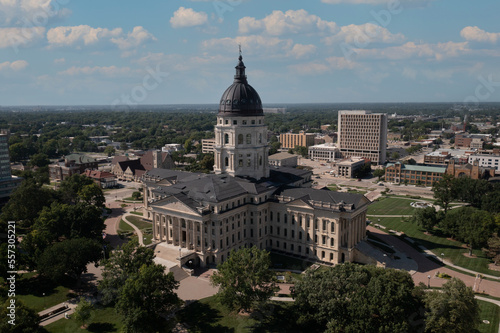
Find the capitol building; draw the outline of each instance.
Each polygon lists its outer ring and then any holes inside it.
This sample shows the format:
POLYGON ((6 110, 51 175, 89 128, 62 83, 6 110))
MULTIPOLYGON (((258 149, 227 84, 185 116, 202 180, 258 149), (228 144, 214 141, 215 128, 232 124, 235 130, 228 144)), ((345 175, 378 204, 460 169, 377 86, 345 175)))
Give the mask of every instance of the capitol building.
POLYGON ((363 195, 337 192, 326 189, 312 189, 311 171, 293 168, 269 166, 267 133, 261 99, 256 90, 248 84, 244 64, 240 55, 233 84, 222 94, 215 126, 214 174, 207 174, 161 169, 152 169, 143 175, 143 185, 145 216, 153 221, 153 241, 159 243, 155 246, 171 254, 168 258, 197 266, 217 265, 228 258, 232 250, 253 246, 277 253, 328 264, 335 264, 355 260, 355 246, 366 237, 366 212, 370 201, 363 195))

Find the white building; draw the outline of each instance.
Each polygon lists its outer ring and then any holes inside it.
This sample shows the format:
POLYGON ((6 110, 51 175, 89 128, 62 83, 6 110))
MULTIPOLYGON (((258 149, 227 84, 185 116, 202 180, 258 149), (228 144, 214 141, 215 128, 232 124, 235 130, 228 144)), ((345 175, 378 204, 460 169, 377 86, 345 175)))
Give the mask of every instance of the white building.
POLYGON ((323 144, 315 145, 308 148, 308 155, 311 160, 318 160, 332 162, 341 157, 339 149, 334 144, 330 143, 325 143, 323 144))
POLYGON ((479 161, 479 166, 482 167, 492 168, 495 169, 495 173, 500 173, 500 155, 486 155, 472 154, 474 155, 469 155, 468 163, 473 164, 473 161, 479 161))

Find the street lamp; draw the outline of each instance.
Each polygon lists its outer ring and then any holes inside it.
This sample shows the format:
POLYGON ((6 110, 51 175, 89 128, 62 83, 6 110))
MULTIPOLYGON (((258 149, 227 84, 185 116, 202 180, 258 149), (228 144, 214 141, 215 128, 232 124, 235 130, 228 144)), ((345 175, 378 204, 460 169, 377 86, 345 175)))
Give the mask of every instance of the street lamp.
POLYGON ((441 253, 441 255, 443 266, 444 264, 444 253, 441 253))
POLYGON ((181 253, 182 249, 183 248, 179 247, 179 266, 181 267, 182 266, 181 261, 181 253))
POLYGON ((430 280, 431 276, 429 274, 428 276, 428 288, 430 288, 430 280))

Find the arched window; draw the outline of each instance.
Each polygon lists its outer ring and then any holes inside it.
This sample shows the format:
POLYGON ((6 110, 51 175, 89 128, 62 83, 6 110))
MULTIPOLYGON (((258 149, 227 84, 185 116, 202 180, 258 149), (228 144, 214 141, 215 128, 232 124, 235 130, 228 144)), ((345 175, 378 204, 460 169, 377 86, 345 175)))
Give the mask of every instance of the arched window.
POLYGON ((246 144, 251 144, 251 134, 247 134, 246 137, 246 144))
POLYGON ((262 143, 262 133, 259 133, 259 144, 262 143))
POLYGON ((259 156, 259 165, 262 166, 262 156, 259 156))
POLYGON ((238 137, 238 144, 243 144, 243 134, 239 134, 238 137))
POLYGON ((224 136, 224 142, 225 144, 229 144, 229 136, 230 135, 226 134, 224 136))
POLYGON ((228 167, 229 165, 229 161, 228 157, 225 157, 225 166, 228 167))

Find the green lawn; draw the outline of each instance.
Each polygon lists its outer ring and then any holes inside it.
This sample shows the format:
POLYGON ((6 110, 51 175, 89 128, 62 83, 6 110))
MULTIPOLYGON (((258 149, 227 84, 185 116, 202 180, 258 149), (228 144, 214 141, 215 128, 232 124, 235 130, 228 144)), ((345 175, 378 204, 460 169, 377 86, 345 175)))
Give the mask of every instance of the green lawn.
POLYGON ((62 285, 58 285, 44 278, 36 276, 35 273, 29 273, 25 274, 22 274, 20 279, 17 280, 16 298, 24 303, 24 304, 38 312, 55 305, 66 301, 76 295, 70 293, 70 289, 74 286, 74 281, 68 278, 62 285))
POLYGON ((328 189, 330 189, 332 191, 338 191, 339 189, 339 187, 335 184, 330 184, 329 186, 328 184, 328 189))
POLYGON ((126 232, 132 232, 134 231, 133 227, 128 224, 122 219, 121 219, 118 227, 119 231, 126 232))
POLYGON ((141 216, 143 216, 143 213, 141 212, 132 211, 129 213, 141 216))
POLYGON ((51 333, 82 332, 104 332, 108 333, 121 331, 123 321, 120 315, 118 315, 112 307, 97 307, 92 312, 92 318, 91 323, 86 330, 80 328, 74 319, 62 319, 44 327, 51 333))
POLYGON ((243 316, 227 309, 219 303, 215 297, 210 297, 195 302, 178 312, 178 320, 182 323, 189 327, 188 332, 232 332, 236 333, 245 332, 296 332, 297 328, 294 325, 294 320, 289 320, 294 317, 291 312, 292 304, 287 302, 272 302, 262 311, 256 311, 250 315, 243 316))
POLYGON ((410 203, 416 201, 411 199, 398 198, 388 197, 383 197, 371 204, 368 209, 367 214, 370 215, 413 215, 414 208, 410 206, 410 203))
POLYGON ((152 223, 150 222, 143 221, 143 219, 142 217, 130 216, 126 218, 128 219, 127 220, 136 226, 139 230, 150 228, 152 227, 152 223))
POLYGON ((480 333, 499 333, 498 329, 500 317, 500 307, 494 304, 479 300, 477 301, 480 308, 480 318, 481 322, 478 328, 480 333), (486 324, 482 323, 482 320, 488 320, 491 324, 486 324))
POLYGON ((372 219, 374 223, 378 223, 386 227, 390 230, 402 231, 418 243, 424 246, 440 257, 443 252, 445 259, 451 260, 456 265, 475 271, 496 276, 500 276, 500 272, 489 270, 487 265, 490 263, 490 259, 486 257, 482 251, 474 249, 473 254, 477 256, 476 258, 469 258, 463 255, 463 253, 468 253, 468 249, 463 247, 462 248, 462 243, 455 241, 446 239, 445 237, 438 237, 441 235, 439 229, 435 229, 434 234, 426 235, 415 223, 405 222, 403 218, 385 217, 372 219))

